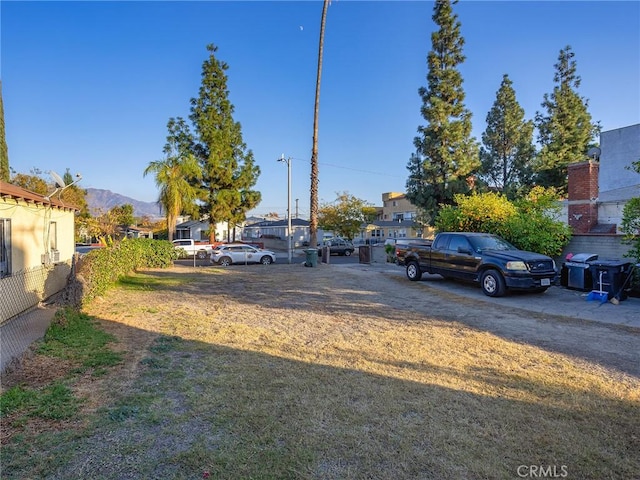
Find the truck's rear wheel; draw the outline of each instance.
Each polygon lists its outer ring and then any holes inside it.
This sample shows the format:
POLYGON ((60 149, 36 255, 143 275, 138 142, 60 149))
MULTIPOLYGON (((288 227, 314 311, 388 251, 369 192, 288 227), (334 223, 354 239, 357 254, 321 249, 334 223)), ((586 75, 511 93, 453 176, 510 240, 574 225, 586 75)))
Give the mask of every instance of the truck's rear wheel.
POLYGON ((202 250, 197 252, 197 258, 200 259, 205 259, 207 255, 206 252, 207 251, 202 250))
POLYGON ((482 273, 480 284, 484 294, 491 297, 497 297, 505 295, 506 289, 505 282, 502 276, 497 270, 489 269, 482 273))
POLYGON ((422 276, 422 272, 420 268, 418 263, 412 261, 407 264, 406 269, 406 274, 410 281, 418 281, 420 280, 422 276))

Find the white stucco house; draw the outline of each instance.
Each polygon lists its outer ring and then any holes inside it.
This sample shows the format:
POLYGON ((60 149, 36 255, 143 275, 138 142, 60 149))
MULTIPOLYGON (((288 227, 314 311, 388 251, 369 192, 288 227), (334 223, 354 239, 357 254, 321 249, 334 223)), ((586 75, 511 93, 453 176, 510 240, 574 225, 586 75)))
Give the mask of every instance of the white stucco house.
POLYGON ((64 204, 60 199, 46 197, 5 182, 0 181, 0 289, 2 300, 0 304, 0 324, 9 319, 31 308, 64 288, 71 269, 71 263, 75 250, 74 228, 76 207, 64 204))

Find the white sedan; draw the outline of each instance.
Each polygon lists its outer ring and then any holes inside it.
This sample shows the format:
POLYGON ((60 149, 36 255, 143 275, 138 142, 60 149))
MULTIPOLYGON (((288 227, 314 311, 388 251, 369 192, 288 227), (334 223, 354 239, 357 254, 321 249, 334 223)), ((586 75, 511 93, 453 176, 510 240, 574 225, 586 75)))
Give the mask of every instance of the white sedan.
POLYGON ((233 264, 262 263, 260 264, 268 265, 276 261, 276 256, 274 252, 266 250, 259 249, 247 244, 225 244, 214 248, 210 256, 211 263, 227 266, 233 264))

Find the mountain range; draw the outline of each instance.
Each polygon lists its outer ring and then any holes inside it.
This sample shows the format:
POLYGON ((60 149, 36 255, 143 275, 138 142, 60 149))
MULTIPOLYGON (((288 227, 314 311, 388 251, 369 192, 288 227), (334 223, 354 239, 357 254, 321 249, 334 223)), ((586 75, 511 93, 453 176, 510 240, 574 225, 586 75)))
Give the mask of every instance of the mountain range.
POLYGON ((163 217, 160 207, 156 202, 145 202, 136 200, 126 196, 103 189, 87 188, 86 200, 91 214, 96 215, 100 213, 104 213, 115 207, 121 206, 125 204, 129 204, 133 206, 133 213, 134 217, 148 217, 154 220, 159 219, 163 217))

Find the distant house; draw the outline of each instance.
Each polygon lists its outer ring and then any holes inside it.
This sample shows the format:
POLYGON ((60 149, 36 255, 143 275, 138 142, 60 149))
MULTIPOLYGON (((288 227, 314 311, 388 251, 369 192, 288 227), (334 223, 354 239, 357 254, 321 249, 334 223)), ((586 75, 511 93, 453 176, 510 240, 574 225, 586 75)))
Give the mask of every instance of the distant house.
MULTIPOLYGON (((277 220, 264 220, 244 225, 242 236, 243 240, 251 242, 252 241, 261 242, 265 244, 270 244, 265 240, 278 240, 287 241, 288 220, 284 219, 277 220)), ((310 237, 310 226, 309 221, 297 218, 291 218, 291 224, 292 246, 299 247, 308 244, 310 237)), ((322 239, 322 230, 318 230, 318 237, 322 239)))
POLYGON ((417 207, 408 200, 405 194, 396 192, 382 193, 382 207, 378 208, 377 219, 373 222, 363 226, 359 236, 353 240, 358 240, 364 243, 383 243, 386 239, 413 238, 427 236, 430 232, 425 231, 423 227, 415 223, 417 212, 417 207))
POLYGON ((46 197, 5 182, 0 181, 0 290, 2 294, 0 305, 0 323, 33 307, 43 300, 64 289, 71 268, 71 263, 75 250, 74 228, 76 208, 66 204, 59 199, 46 197))
MULTIPOLYGON (((210 225, 208 221, 204 220, 188 220, 176 225, 174 239, 193 239, 199 241, 210 241, 210 225)), ((219 222, 216 226, 214 234, 215 241, 225 241, 228 239, 233 239, 234 235, 239 238, 241 234, 241 229, 229 231, 227 222, 219 222)))

